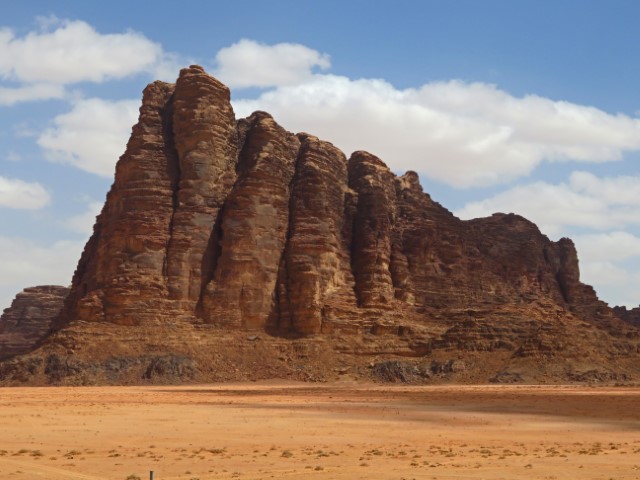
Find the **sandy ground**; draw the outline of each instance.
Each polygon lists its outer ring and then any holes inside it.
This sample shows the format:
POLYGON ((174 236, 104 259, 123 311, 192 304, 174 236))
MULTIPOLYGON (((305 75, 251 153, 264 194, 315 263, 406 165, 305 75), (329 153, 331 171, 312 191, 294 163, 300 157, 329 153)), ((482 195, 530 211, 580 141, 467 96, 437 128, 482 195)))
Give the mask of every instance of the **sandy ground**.
POLYGON ((326 385, 265 383, 174 387, 0 388, 0 479, 98 480, 149 479, 149 470, 155 471, 155 480, 194 479, 477 479, 640 479, 640 388, 620 388, 495 386, 385 387, 346 383, 326 385))

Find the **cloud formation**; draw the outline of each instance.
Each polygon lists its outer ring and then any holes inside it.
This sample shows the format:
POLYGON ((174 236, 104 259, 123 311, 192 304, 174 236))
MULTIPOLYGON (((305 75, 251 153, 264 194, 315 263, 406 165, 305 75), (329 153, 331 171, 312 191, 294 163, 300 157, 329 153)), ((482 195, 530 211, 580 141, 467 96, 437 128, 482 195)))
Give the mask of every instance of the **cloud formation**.
MULTIPOLYGON (((268 110, 285 127, 294 131, 308 131, 334 143, 348 153, 364 148, 379 156, 396 171, 416 170, 430 178, 460 188, 503 184, 528 175, 544 161, 605 162, 620 160, 627 151, 640 150, 640 120, 622 115, 613 115, 591 107, 534 96, 515 97, 493 85, 455 81, 429 83, 417 88, 399 89, 381 79, 351 79, 337 75, 313 73, 330 67, 329 56, 300 44, 286 43, 267 45, 244 39, 217 52, 217 75, 233 87, 257 87, 270 88, 255 99, 239 99, 233 105, 240 117, 256 110, 268 110)), ((39 45, 46 40, 63 45, 71 38, 80 39, 77 43, 93 45, 105 55, 95 62, 106 62, 74 74, 74 63, 57 77, 65 81, 93 80, 97 81, 129 75, 143 68, 170 70, 167 63, 169 56, 157 45, 136 33, 101 35, 85 22, 58 22, 55 30, 44 30, 16 40, 10 34, 7 43, 16 51, 28 50, 25 45, 39 45), (124 43, 129 51, 139 41, 143 60, 134 62, 129 55, 118 56, 124 43), (85 71, 92 71, 90 78, 81 77, 85 71), (119 60, 109 61, 110 55, 119 60)), ((72 111, 55 119, 54 126, 41 135, 39 142, 47 151, 48 158, 69 163, 99 175, 111 176, 114 162, 122 151, 132 121, 125 122, 127 132, 114 134, 115 126, 107 127, 98 140, 103 148, 86 148, 84 141, 96 120, 88 105, 101 100, 89 99, 77 103, 72 111), (86 112, 89 125, 82 119, 86 112)), ((3 73, 34 81, 41 80, 37 69, 16 66, 3 73)), ((102 100, 106 123, 115 118, 114 108, 105 109, 106 101, 102 100)), ((83 59, 86 51, 82 47, 76 54, 83 59)))
POLYGON ((640 237, 621 230, 603 233, 576 235, 574 239, 580 258, 587 261, 581 261, 581 277, 582 281, 596 286, 602 297, 613 304, 633 307, 639 305, 637 286, 640 281, 640 237))
POLYGON ((65 94, 64 86, 52 84, 42 84, 33 84, 14 88, 0 87, 0 106, 10 106, 20 102, 56 99, 64 98, 65 94))
POLYGON ((69 285, 83 247, 84 241, 60 241, 49 244, 42 245, 25 238, 10 237, 0 236, 0 263, 2 267, 2 275, 0 275, 0 311, 9 306, 14 296, 24 288, 30 286, 53 284, 54 285, 69 285))
POLYGON ((51 199, 49 194, 43 186, 37 182, 28 182, 18 179, 13 179, 0 176, 0 207, 4 207, 16 209, 37 210, 49 204, 51 199))
POLYGON ((149 71, 162 60, 163 52, 162 47, 138 33, 131 31, 114 34, 100 34, 92 26, 82 21, 61 20, 51 22, 37 31, 33 31, 20 38, 10 29, 4 27, 0 32, 0 77, 31 84, 46 83, 61 85, 85 81, 101 82, 107 79, 119 79, 143 71, 149 71))
POLYGON ((598 177, 591 173, 578 171, 572 173, 567 182, 555 184, 544 182, 537 182, 513 187, 486 199, 471 202, 455 212, 460 218, 467 219, 488 216, 495 212, 513 212, 524 216, 536 223, 544 233, 556 237, 571 227, 587 228, 602 231, 640 225, 640 176, 598 177))
POLYGON ((97 32, 92 26, 81 20, 65 20, 49 17, 40 20, 38 29, 20 37, 10 28, 0 28, 0 79, 6 84, 0 87, 0 105, 12 105, 19 102, 62 98, 65 93, 64 86, 81 82, 92 82, 99 83, 109 80, 120 79, 144 72, 161 79, 175 79, 180 61, 175 55, 164 52, 161 46, 135 31, 105 34, 97 32))
POLYGON ((283 86, 295 85, 308 80, 312 77, 314 69, 324 70, 330 67, 330 60, 329 56, 300 44, 292 43, 281 43, 273 45, 268 45, 247 39, 243 39, 236 43, 219 50, 215 58, 217 66, 216 75, 224 82, 232 88, 283 86))
POLYGON ((613 115, 591 107, 535 96, 515 97, 489 84, 454 81, 429 83, 418 88, 398 89, 384 80, 374 79, 353 80, 342 76, 316 74, 298 85, 280 86, 263 93, 256 99, 234 101, 234 109, 244 117, 255 110, 268 110, 283 126, 294 131, 309 131, 335 144, 348 154, 354 150, 365 149, 379 156, 396 171, 412 169, 454 187, 488 186, 505 183, 529 174, 544 161, 606 162, 620 160, 625 152, 640 149, 640 120, 623 115, 613 115))
POLYGON ((575 236, 574 240, 581 253, 589 257, 592 262, 619 261, 626 260, 635 257, 640 257, 640 238, 628 232, 622 231, 613 231, 611 232, 579 235, 575 236))
POLYGON ((105 177, 113 177, 117 160, 124 152, 125 146, 131 132, 131 128, 137 120, 140 101, 132 100, 111 101, 95 98, 78 100, 71 110, 54 118, 52 127, 43 132, 38 139, 38 144, 44 149, 46 158, 51 161, 72 165, 85 171, 105 177))

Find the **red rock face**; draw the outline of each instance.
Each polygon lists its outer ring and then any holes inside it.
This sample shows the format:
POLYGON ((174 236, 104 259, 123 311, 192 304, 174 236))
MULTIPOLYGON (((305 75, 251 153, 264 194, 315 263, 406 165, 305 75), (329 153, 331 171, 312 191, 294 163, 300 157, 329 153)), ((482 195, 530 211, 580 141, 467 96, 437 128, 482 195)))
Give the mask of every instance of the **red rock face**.
POLYGON ((626 322, 630 324, 635 326, 640 327, 640 307, 629 309, 625 307, 614 307, 613 309, 615 314, 621 319, 626 322))
POLYGON ((380 159, 366 152, 355 152, 348 161, 339 149, 310 135, 289 133, 262 111, 236 122, 226 87, 196 66, 182 70, 176 85, 154 82, 145 91, 138 124, 134 128, 127 149, 118 163, 115 181, 79 264, 65 308, 55 325, 59 328, 74 320, 130 325, 183 322, 212 324, 224 329, 266 330, 272 333, 302 335, 329 333, 411 332, 420 327, 447 329, 475 317, 477 328, 497 310, 510 321, 529 319, 535 303, 535 317, 576 317, 594 324, 614 322, 615 317, 590 287, 580 283, 577 254, 571 240, 550 241, 534 224, 516 215, 497 214, 487 218, 461 221, 423 192, 415 172, 396 177, 380 159))
POLYGON ((186 311, 194 312, 203 291, 213 261, 214 251, 218 240, 214 229, 220 210, 236 177, 235 169, 238 152, 238 133, 227 87, 208 75, 198 66, 182 69, 171 100, 173 142, 179 162, 179 180, 175 192, 175 206, 169 232, 169 242, 166 255, 166 272, 170 298, 186 311))
POLYGON ((51 328, 53 319, 58 315, 69 292, 69 288, 57 286, 42 286, 27 288, 17 295, 9 308, 5 309, 0 319, 0 359, 6 358, 25 353, 33 349, 47 334, 51 328))
POLYGON ((349 265, 349 257, 343 237, 345 218, 344 212, 348 189, 347 182, 347 166, 344 154, 328 142, 323 142, 312 136, 301 134, 301 141, 291 195, 289 230, 281 267, 282 273, 279 285, 279 330, 305 334, 322 332, 327 311, 345 301, 354 302, 353 281, 349 265))
POLYGON ((353 223, 352 240, 352 256, 351 263, 355 280, 355 290, 359 307, 370 307, 391 308, 394 295, 394 287, 390 267, 393 236, 397 214, 395 184, 395 177, 381 160, 365 152, 354 152, 349 161, 349 186, 357 193, 357 205, 353 223))
POLYGON ((134 126, 126 151, 117 164, 114 183, 94 227, 94 233, 85 247, 73 279, 73 287, 62 316, 57 323, 77 318, 128 325, 133 325, 155 318, 164 307, 163 301, 168 294, 167 252, 173 216, 179 169, 177 155, 173 145, 171 107, 170 103, 174 86, 156 81, 145 89, 138 124, 134 126))
POLYGON ((276 305, 275 291, 279 268, 286 241, 289 222, 290 185, 295 171, 296 157, 300 143, 295 135, 285 131, 267 114, 255 113, 240 126, 246 130, 238 164, 238 179, 227 199, 219 222, 217 255, 214 268, 210 270, 213 276, 208 283, 202 299, 203 309, 203 318, 206 322, 233 328, 255 328, 264 329, 276 305))

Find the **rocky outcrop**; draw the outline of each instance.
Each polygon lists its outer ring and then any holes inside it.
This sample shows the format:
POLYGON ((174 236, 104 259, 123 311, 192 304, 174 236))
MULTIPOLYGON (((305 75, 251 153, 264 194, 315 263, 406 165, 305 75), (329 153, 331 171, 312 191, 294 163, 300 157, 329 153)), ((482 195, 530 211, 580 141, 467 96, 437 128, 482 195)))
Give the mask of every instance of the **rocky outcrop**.
POLYGON ((5 309, 0 319, 0 359, 22 354, 32 350, 50 331, 53 319, 58 315, 69 292, 69 288, 57 286, 39 286, 25 289, 15 297, 10 307, 5 309))
POLYGON ((532 223, 516 215, 497 214, 489 218, 461 221, 424 193, 415 172, 397 178, 379 158, 360 150, 348 158, 331 144, 310 135, 288 133, 263 111, 236 122, 227 88, 196 65, 182 70, 175 85, 155 81, 145 90, 138 124, 134 128, 127 149, 118 163, 115 181, 74 277, 71 294, 56 325, 60 328, 75 319, 129 325, 175 322, 204 323, 228 329, 253 329, 288 335, 346 332, 393 331, 405 324, 450 328, 457 311, 510 303, 512 315, 525 314, 532 301, 549 305, 549 314, 557 315, 557 308, 592 322, 615 318, 591 288, 580 283, 577 254, 571 240, 550 241, 532 223))
MULTIPOLYGON (((602 377, 612 378, 622 359, 635 359, 640 351, 640 334, 628 312, 610 309, 580 278, 577 252, 571 239, 549 240, 534 224, 516 214, 499 214, 466 222, 459 219, 424 192, 415 171, 398 177, 376 156, 360 150, 347 157, 332 144, 305 133, 289 133, 264 111, 236 121, 227 88, 196 65, 182 70, 176 84, 154 82, 145 89, 138 123, 116 168, 115 180, 80 260, 65 305, 53 324, 55 333, 42 348, 58 357, 90 350, 129 359, 125 371, 144 371, 145 380, 171 374, 200 381, 235 377, 210 370, 214 352, 257 374, 261 364, 270 372, 277 371, 279 362, 318 361, 309 378, 321 378, 322 364, 336 363, 334 355, 426 357, 408 366, 387 358, 374 377, 439 378, 434 366, 460 356, 482 356, 483 365, 465 360, 465 370, 449 370, 446 375, 463 375, 469 382, 495 379, 545 379, 547 363, 561 358, 577 364, 608 366, 602 377), (243 343, 243 355, 262 355, 252 364, 245 362, 233 348, 243 343), (149 353, 167 359, 146 367, 149 353), (116 330, 120 341, 104 340, 116 330), (535 375, 527 369, 535 364, 535 375)), ((112 357, 89 358, 84 362, 113 382, 112 357)), ((64 377, 80 377, 75 357, 54 364, 64 377)), ((8 376, 21 371, 19 361, 3 368, 8 376)), ((554 378, 566 379, 571 366, 553 372, 554 378)), ((50 361, 27 361, 33 371, 50 361)), ((286 365, 290 372, 301 372, 300 363, 286 365)), ((360 360, 350 366, 362 373, 360 360)))
POLYGON ((76 318, 127 325, 133 325, 157 318, 165 307, 163 301, 168 295, 167 253, 176 200, 175 193, 178 183, 179 164, 173 141, 171 107, 168 103, 175 86, 156 81, 145 89, 138 123, 134 126, 126 151, 117 163, 114 183, 94 227, 94 233, 85 247, 72 281, 73 287, 61 316, 56 322, 57 329, 76 318))
POLYGON ((347 182, 347 167, 345 155, 332 145, 303 133, 292 187, 288 239, 285 246, 278 289, 279 309, 277 313, 277 322, 280 331, 308 334, 328 331, 332 318, 331 312, 345 302, 349 305, 354 303, 353 282, 349 261, 348 247, 343 240, 343 234, 346 227, 345 205, 349 198, 347 182))
POLYGON ((391 272, 391 254, 394 241, 393 231, 397 217, 396 202, 395 176, 381 160, 367 152, 357 151, 349 159, 349 187, 355 191, 357 198, 356 210, 353 221, 352 240, 352 256, 351 263, 355 280, 355 290, 359 307, 370 307, 391 308, 395 297, 393 280, 391 272))
POLYGON ((289 211, 290 185, 295 172, 296 158, 300 143, 296 136, 284 130, 268 114, 257 112, 239 124, 242 140, 242 146, 238 161, 238 179, 226 201, 219 223, 219 238, 217 259, 202 299, 203 317, 207 323, 213 323, 231 328, 247 328, 264 329, 277 306, 275 292, 281 258, 286 241, 289 222, 289 211))
POLYGON ((167 231, 169 238, 166 254, 166 275, 170 299, 175 300, 179 307, 189 312, 195 311, 214 266, 216 251, 220 240, 215 229, 222 206, 235 179, 238 148, 238 133, 227 87, 208 75, 200 67, 195 66, 182 70, 176 83, 174 92, 168 105, 171 115, 165 115, 166 121, 172 124, 172 141, 178 161, 179 177, 173 193, 175 201, 170 227, 167 231))
POLYGON ((617 317, 628 323, 637 327, 640 327, 640 306, 631 309, 627 309, 626 307, 615 306, 617 307, 613 307, 613 311, 617 317))

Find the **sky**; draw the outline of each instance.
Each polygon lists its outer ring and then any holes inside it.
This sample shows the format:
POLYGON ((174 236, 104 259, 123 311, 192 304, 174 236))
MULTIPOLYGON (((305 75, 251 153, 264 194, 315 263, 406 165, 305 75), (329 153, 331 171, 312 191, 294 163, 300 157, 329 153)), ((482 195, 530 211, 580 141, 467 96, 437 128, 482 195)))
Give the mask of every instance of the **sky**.
POLYGON ((578 250, 582 281, 594 286, 600 298, 612 305, 640 305, 640 63, 638 59, 640 3, 634 0, 522 0, 324 1, 296 0, 226 2, 200 1, 111 2, 6 0, 0 20, 0 311, 23 287, 47 284, 68 285, 113 178, 114 168, 137 119, 142 89, 153 80, 175 81, 180 68, 197 63, 231 87, 233 105, 238 119, 258 109, 269 111, 287 130, 309 132, 340 147, 348 155, 355 150, 367 150, 383 159, 394 172, 418 171, 424 190, 462 219, 513 211, 535 222, 550 239, 573 238, 578 250))

